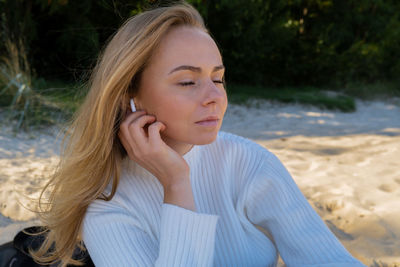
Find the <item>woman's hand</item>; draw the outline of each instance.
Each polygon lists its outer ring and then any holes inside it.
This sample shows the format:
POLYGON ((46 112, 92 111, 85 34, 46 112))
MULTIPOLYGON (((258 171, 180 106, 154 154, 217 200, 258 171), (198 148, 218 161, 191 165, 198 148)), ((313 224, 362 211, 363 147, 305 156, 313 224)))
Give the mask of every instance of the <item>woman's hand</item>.
POLYGON ((158 179, 165 189, 173 187, 182 184, 187 184, 190 174, 190 168, 182 156, 166 144, 161 138, 160 131, 164 131, 166 127, 163 123, 156 121, 156 117, 152 115, 147 115, 146 111, 139 111, 133 112, 128 109, 125 117, 120 126, 118 136, 130 159, 136 162, 153 174, 158 179), (150 124, 146 133, 145 124, 150 124))

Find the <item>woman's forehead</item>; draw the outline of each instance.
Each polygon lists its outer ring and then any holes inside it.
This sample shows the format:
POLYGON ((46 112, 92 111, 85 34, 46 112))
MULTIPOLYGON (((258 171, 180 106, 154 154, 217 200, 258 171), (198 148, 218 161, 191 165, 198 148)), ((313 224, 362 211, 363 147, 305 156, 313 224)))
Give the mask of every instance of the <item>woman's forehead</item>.
POLYGON ((202 68, 214 67, 222 64, 222 59, 218 48, 213 39, 206 33, 200 29, 185 27, 179 27, 172 30, 163 38, 160 45, 156 50, 152 61, 150 65, 157 68, 168 69, 176 67, 180 65, 185 65, 194 66, 202 68))

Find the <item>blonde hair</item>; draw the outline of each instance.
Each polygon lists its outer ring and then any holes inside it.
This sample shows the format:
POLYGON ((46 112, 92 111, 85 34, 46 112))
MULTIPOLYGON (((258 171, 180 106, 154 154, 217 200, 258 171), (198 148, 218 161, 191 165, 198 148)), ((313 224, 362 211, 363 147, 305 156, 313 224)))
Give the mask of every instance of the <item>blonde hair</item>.
POLYGON ((38 213, 45 227, 45 239, 38 251, 30 251, 36 262, 44 264, 52 264, 58 262, 63 266, 69 264, 82 265, 81 261, 72 258, 73 253, 76 246, 83 248, 80 234, 83 218, 89 204, 96 199, 111 200, 117 188, 121 171, 120 163, 126 156, 126 152, 121 144, 117 135, 125 108, 127 96, 136 95, 140 80, 140 75, 165 34, 175 26, 187 26, 199 28, 208 33, 202 18, 195 8, 183 1, 169 6, 153 8, 128 19, 113 36, 100 56, 89 80, 89 91, 83 103, 66 126, 65 134, 62 140, 60 161, 54 173, 40 195, 38 213), (112 190, 109 196, 102 194, 106 187, 112 180, 112 190), (64 149, 64 144, 67 139, 67 144, 64 149), (45 197, 48 192, 49 196, 45 197))

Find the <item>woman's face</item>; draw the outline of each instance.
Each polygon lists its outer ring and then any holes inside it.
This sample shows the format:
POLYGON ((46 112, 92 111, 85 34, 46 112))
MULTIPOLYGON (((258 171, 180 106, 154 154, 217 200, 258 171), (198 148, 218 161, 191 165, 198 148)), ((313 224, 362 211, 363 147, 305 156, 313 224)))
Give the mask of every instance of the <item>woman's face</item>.
POLYGON ((224 74, 224 69, 222 59, 216 44, 208 34, 196 28, 184 27, 177 27, 169 32, 164 38, 152 57, 142 74, 140 85, 135 101, 137 108, 146 110, 148 114, 155 115, 157 120, 165 124, 166 128, 161 134, 164 141, 169 145, 177 150, 183 151, 190 145, 194 144, 199 145, 208 144, 214 141, 221 126, 227 106, 227 94, 222 82, 224 74), (209 116, 217 116, 219 120, 215 125, 202 125, 196 122, 203 120, 209 116))

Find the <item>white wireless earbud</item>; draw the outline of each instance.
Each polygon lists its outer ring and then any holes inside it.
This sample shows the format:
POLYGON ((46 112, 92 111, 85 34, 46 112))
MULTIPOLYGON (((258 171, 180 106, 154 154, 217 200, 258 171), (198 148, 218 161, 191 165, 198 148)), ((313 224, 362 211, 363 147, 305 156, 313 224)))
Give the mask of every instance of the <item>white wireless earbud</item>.
POLYGON ((136 110, 136 108, 132 97, 130 100, 130 104, 132 112, 135 112, 136 110))

